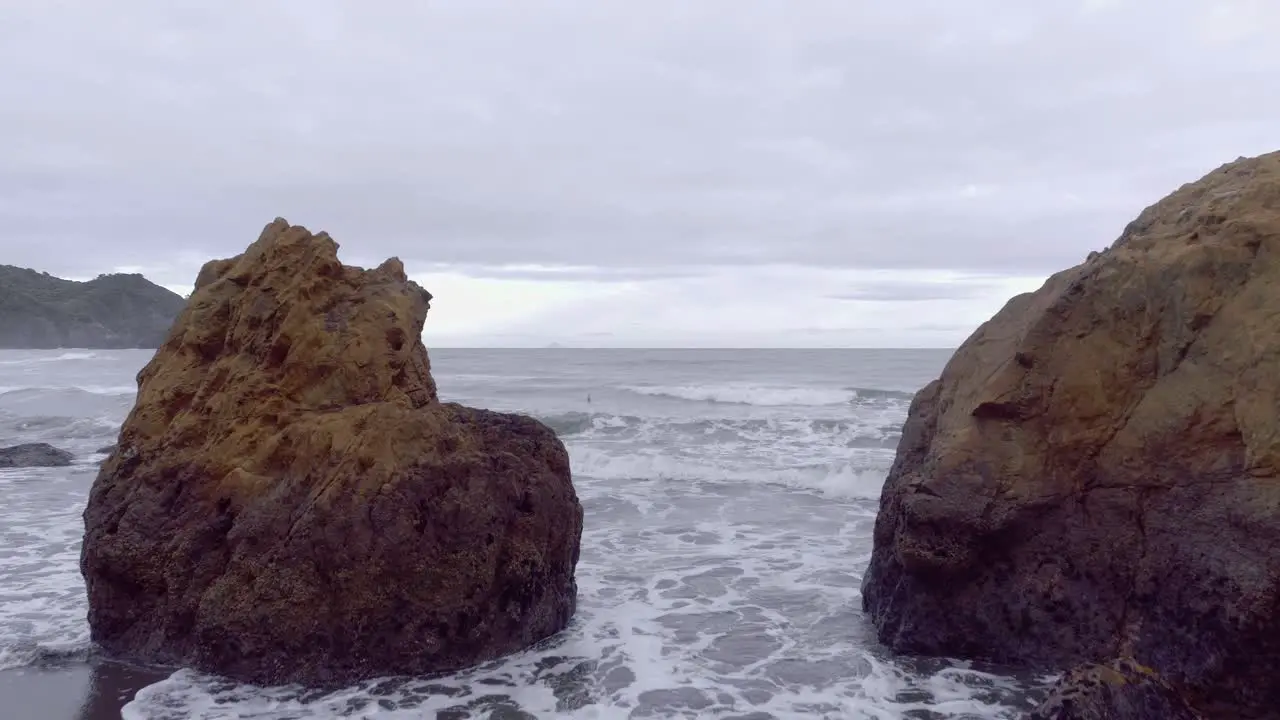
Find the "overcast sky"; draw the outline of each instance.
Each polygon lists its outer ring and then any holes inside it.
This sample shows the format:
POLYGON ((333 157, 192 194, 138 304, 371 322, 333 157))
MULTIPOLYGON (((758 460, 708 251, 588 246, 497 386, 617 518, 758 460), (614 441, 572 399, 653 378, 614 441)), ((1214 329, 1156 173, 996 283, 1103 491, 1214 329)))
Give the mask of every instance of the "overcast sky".
POLYGON ((372 265, 394 254, 436 297, 425 335, 429 345, 647 345, 954 346, 1008 298, 1109 244, 1144 206, 1223 162, 1280 148, 1280 2, 1273 0, 408 0, 352 1, 5 0, 0 6, 0 261, 77 279, 125 269, 186 293, 204 259, 238 254, 276 215, 335 236, 345 262, 372 265))

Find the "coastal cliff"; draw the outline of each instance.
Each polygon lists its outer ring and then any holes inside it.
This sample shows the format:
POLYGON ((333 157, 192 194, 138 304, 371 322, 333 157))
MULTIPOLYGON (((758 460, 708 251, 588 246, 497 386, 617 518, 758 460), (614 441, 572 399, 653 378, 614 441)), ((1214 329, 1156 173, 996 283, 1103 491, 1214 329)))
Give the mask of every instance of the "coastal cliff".
POLYGON ((0 265, 0 349, 92 348, 97 349, 154 348, 159 346, 185 302, 182 297, 135 274, 104 275, 87 282, 66 280, 28 269, 0 265))

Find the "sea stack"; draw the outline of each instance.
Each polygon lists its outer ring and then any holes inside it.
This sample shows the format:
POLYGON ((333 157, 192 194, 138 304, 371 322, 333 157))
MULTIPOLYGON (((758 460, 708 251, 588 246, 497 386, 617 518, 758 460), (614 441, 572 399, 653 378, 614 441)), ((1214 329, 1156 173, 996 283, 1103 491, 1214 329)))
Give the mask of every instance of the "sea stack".
POLYGON ((1038 291, 1016 297, 961 345, 938 379, 916 394, 881 501, 871 562, 863 583, 863 604, 884 643, 897 651, 1052 667, 1129 658, 1180 693, 1208 717, 1262 717, 1280 707, 1280 334, 1280 152, 1226 164, 1144 210, 1109 249, 1052 277, 1038 291))
POLYGON ((565 628, 576 607, 575 575, 583 519, 564 447, 551 429, 532 418, 440 403, 420 336, 432 296, 407 278, 397 258, 370 271, 342 265, 333 239, 277 218, 242 255, 205 264, 190 298, 157 354, 138 375, 138 401, 122 427, 118 448, 103 465, 89 496, 81 568, 87 584, 92 639, 110 653, 136 660, 184 665, 254 683, 329 686, 370 677, 452 671, 522 649, 565 628))

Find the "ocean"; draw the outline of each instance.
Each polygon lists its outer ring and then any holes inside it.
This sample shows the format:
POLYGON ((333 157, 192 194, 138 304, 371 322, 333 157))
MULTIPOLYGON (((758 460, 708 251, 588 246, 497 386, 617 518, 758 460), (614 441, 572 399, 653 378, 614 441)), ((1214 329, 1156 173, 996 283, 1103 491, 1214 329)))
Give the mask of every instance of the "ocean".
POLYGON ((0 716, 9 720, 404 718, 527 720, 531 718, 717 718, 747 720, 798 718, 1015 718, 1036 702, 1049 679, 958 661, 897 658, 880 647, 860 607, 859 583, 868 560, 878 499, 913 392, 938 375, 950 350, 750 350, 440 349, 429 351, 441 398, 471 405, 532 414, 553 427, 566 443, 586 520, 578 576, 579 610, 570 628, 535 648, 457 675, 429 678, 386 678, 331 692, 247 686, 189 670, 134 667, 98 657, 89 646, 84 587, 78 567, 84 505, 105 445, 112 443, 134 399, 136 375, 151 351, 0 351, 0 446, 44 441, 77 454, 70 468, 0 470, 0 716))

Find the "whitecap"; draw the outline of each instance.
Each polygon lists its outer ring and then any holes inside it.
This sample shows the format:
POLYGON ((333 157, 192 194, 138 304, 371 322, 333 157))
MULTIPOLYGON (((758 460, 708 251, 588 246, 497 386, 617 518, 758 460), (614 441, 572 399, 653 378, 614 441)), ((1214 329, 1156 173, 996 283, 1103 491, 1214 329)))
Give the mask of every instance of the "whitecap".
POLYGON ((620 389, 636 394, 687 401, 751 405, 770 407, 797 406, 821 407, 847 404, 854 395, 850 390, 836 388, 775 386, 746 383, 725 383, 708 385, 627 385, 620 389))
POLYGON ((78 352, 65 352, 55 356, 40 356, 7 360, 0 360, 0 365, 33 365, 56 362, 98 359, 102 356, 94 352, 82 351, 78 352))
POLYGON ((738 482, 780 485, 839 498, 879 499, 886 473, 882 469, 860 468, 849 460, 818 464, 771 468, 744 462, 735 462, 728 458, 712 456, 702 458, 677 455, 661 448, 616 454, 595 446, 569 445, 571 467, 575 476, 607 480, 648 479, 719 482, 738 482))

